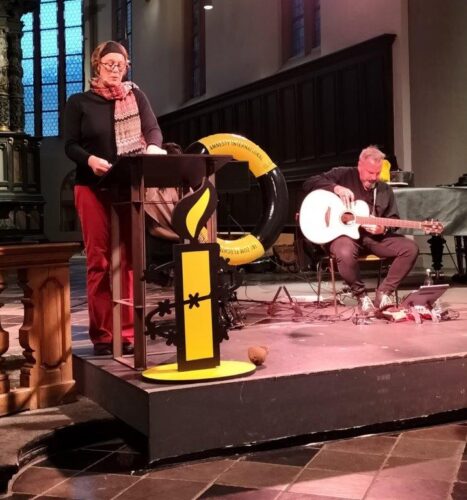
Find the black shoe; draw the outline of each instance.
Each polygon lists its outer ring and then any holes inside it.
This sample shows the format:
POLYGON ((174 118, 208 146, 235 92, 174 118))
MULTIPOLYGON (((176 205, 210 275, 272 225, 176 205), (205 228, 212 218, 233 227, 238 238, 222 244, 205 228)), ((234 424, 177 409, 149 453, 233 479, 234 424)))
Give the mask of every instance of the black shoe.
POLYGON ((93 345, 94 354, 97 356, 105 356, 112 355, 113 351, 111 343, 97 343, 93 345))
POLYGON ((134 345, 131 343, 123 343, 122 346, 122 353, 125 355, 130 355, 134 354, 134 345))
MULTIPOLYGON (((94 355, 99 356, 108 356, 113 354, 113 349, 111 343, 95 343, 94 346, 94 355)), ((122 354, 126 355, 130 355, 134 354, 134 348, 133 344, 129 343, 122 343, 122 354)))

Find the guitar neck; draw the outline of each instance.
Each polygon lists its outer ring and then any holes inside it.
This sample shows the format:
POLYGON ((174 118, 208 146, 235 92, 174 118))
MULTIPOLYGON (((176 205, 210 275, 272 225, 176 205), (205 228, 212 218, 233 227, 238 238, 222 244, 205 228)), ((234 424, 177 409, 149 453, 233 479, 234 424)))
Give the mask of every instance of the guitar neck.
POLYGON ((359 224, 366 225, 379 225, 387 227, 407 228, 416 229, 423 229, 423 223, 419 221, 405 220, 389 218, 373 217, 355 216, 355 222, 359 224))

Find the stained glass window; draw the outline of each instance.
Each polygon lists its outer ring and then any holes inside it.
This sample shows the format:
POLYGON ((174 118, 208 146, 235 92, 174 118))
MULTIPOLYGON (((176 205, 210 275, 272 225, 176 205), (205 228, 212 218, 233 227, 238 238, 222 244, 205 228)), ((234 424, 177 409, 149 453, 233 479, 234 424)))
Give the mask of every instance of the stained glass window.
POLYGON ((55 1, 50 2, 41 2, 40 9, 40 25, 41 29, 57 28, 57 6, 55 1))
POLYGON ((320 47, 321 43, 321 23, 320 2, 319 0, 315 0, 313 4, 313 27, 312 46, 313 48, 320 47))
POLYGON ((49 111, 58 109, 58 85, 42 85, 42 105, 43 111, 49 111))
POLYGON ((302 57, 310 53, 312 49, 319 47, 321 43, 320 28, 320 0, 282 0, 282 24, 283 56, 284 62, 291 58, 302 57))
MULTIPOLYGON (((113 39, 124 45, 128 52, 130 61, 131 63, 132 55, 132 0, 113 0, 113 8, 115 15, 113 27, 113 39)), ((125 78, 131 80, 132 76, 131 65, 125 78)))
POLYGON ((64 16, 65 20, 65 27, 80 26, 82 22, 82 0, 70 0, 65 2, 64 16))
POLYGON ((32 86, 34 82, 34 70, 33 61, 32 57, 27 59, 23 59, 23 84, 26 90, 26 86, 32 86))
POLYGON ((293 0, 292 9, 292 56, 303 55, 305 50, 304 27, 304 0, 293 0))
POLYGON ((65 40, 66 54, 78 54, 82 53, 82 30, 81 26, 77 27, 69 27, 65 28, 65 40))
POLYGON ((59 115, 57 111, 51 112, 46 112, 44 111, 42 115, 43 120, 42 132, 43 136, 57 136, 59 132, 58 123, 59 115))
POLYGON ((25 112, 28 113, 33 113, 34 109, 34 90, 32 86, 29 86, 24 88, 24 96, 25 112))
POLYGON ((82 0, 41 0, 39 9, 32 13, 25 14, 22 18, 24 24, 22 41, 23 61, 23 79, 25 106, 25 131, 32 135, 55 136, 60 134, 60 112, 69 95, 83 91, 83 39, 82 16, 82 0), (64 80, 59 79, 59 75, 64 75, 64 80))
POLYGON ((43 84, 54 83, 58 82, 58 57, 47 57, 42 59, 42 63, 41 67, 42 73, 42 78, 41 80, 43 84))
POLYGON ((23 82, 25 101, 25 131, 33 136, 34 132, 34 72, 33 68, 34 64, 33 57, 34 53, 33 42, 33 17, 32 13, 28 13, 22 16, 23 25, 23 36, 21 41, 21 45, 23 56, 22 66, 23 68, 23 82))
POLYGON ((66 57, 66 78, 67 82, 74 81, 80 81, 82 78, 82 59, 81 55, 71 55, 66 57))
POLYGON ((190 78, 188 85, 189 90, 188 99, 204 95, 206 86, 205 81, 205 75, 206 71, 205 64, 205 12, 202 0, 192 0, 188 14, 191 18, 190 35, 186 38, 190 44, 190 49, 191 59, 187 61, 188 69, 187 74, 190 78))
MULTIPOLYGON (((33 30, 24 32, 22 40, 22 48, 23 58, 32 58, 33 56, 33 40, 32 31, 33 30)), ((32 18, 32 14, 28 14, 30 18, 32 18)))

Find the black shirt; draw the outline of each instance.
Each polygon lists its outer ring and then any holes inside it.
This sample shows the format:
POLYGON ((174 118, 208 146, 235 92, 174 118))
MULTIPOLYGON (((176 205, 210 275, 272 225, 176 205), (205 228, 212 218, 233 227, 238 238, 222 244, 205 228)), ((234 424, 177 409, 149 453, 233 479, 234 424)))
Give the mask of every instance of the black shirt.
POLYGON ((357 167, 336 167, 327 172, 310 178, 304 183, 303 187, 306 193, 318 189, 322 189, 333 192, 335 187, 338 185, 345 187, 353 191, 356 200, 363 200, 369 205, 371 214, 380 217, 395 218, 399 218, 398 212, 393 191, 389 185, 383 182, 377 182, 375 188, 370 190, 365 190, 360 180, 357 167), (373 213, 373 206, 375 209, 373 213))
MULTIPOLYGON (((114 117, 115 101, 106 99, 90 91, 81 93, 70 96, 67 102, 65 112, 65 151, 68 157, 76 163, 76 185, 94 185, 101 178, 95 175, 87 163, 89 156, 93 155, 105 159, 111 163, 115 162, 117 158, 117 153, 114 124, 114 117)), ((145 94, 140 89, 133 89, 139 111, 142 131, 147 144, 162 145, 162 134, 156 118, 145 94)))

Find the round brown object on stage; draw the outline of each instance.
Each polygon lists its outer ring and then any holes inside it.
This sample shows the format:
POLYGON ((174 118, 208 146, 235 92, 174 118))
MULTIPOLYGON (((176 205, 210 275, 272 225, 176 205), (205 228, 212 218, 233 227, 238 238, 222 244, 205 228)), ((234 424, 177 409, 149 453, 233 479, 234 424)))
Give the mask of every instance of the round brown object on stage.
POLYGON ((257 366, 259 366, 263 364, 265 360, 268 353, 268 348, 264 346, 252 346, 248 348, 248 356, 251 362, 257 366))

